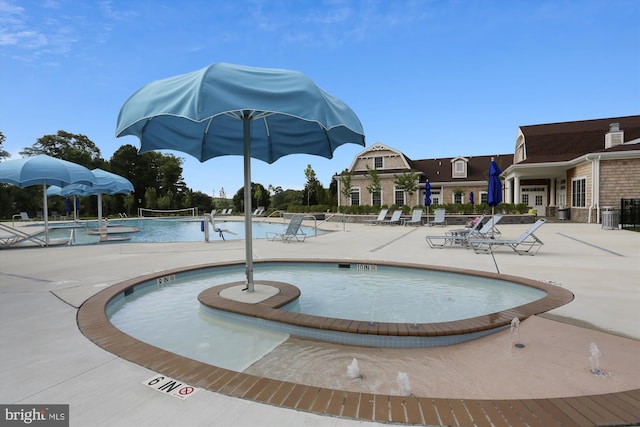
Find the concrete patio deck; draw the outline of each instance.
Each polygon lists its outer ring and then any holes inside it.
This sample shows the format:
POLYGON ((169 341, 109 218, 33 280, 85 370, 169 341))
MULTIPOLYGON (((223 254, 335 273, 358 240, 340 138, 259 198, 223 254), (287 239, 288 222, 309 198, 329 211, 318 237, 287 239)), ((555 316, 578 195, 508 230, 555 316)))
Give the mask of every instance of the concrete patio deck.
MULTIPOLYGON (((83 302, 104 288, 134 277, 184 266, 240 260, 244 257, 244 242, 228 242, 153 244, 112 243, 87 246, 1 250, 0 255, 0 371, 3 379, 0 388, 0 403, 62 403, 70 405, 70 425, 155 426, 233 425, 324 426, 388 425, 388 419, 381 423, 329 416, 255 402, 201 389, 189 399, 181 400, 164 395, 144 386, 142 382, 156 373, 99 348, 79 332, 75 316, 83 302)), ((640 329, 640 234, 618 230, 603 230, 597 224, 548 223, 537 234, 546 244, 536 256, 519 256, 505 248, 496 251, 495 258, 501 273, 550 282, 569 289, 577 296, 574 301, 543 316, 545 320, 564 332, 564 324, 571 323, 575 334, 590 340, 607 339, 602 358, 625 349, 640 357, 640 329)), ((425 227, 366 227, 356 224, 325 223, 324 227, 336 232, 308 239, 303 243, 285 244, 258 239, 254 243, 255 258, 262 260, 288 258, 304 259, 335 258, 375 261, 380 260, 455 267, 492 272, 496 269, 491 256, 475 254, 462 248, 430 249, 423 238, 427 233, 440 234, 444 230, 425 227)), ((601 381, 603 393, 627 392, 621 401, 628 404, 610 403, 609 411, 618 410, 627 415, 617 418, 622 425, 640 422, 640 380, 631 378, 619 384, 619 390, 601 381)), ((598 419, 591 407, 599 405, 586 396, 579 402, 584 411, 566 423, 576 425, 598 419)), ((523 229, 522 225, 501 226, 503 236, 517 236, 523 229)), ((532 410, 541 415, 537 421, 541 426, 552 406, 539 405, 532 410)), ((469 351, 478 348, 478 359, 487 358, 486 348, 471 341, 469 351)), ((438 417, 438 423, 465 425, 461 420, 438 417)), ((638 367, 609 365, 605 367, 615 373, 638 367)), ((553 363, 555 348, 550 348, 546 364, 553 363)), ((527 347, 535 347, 538 337, 531 336, 527 347)), ((456 394, 454 388, 465 386, 452 384, 445 392, 456 394)), ((584 345, 586 367, 588 343, 577 342, 576 346, 584 345)), ((440 377, 446 384, 447 370, 442 369, 440 377)), ((558 393, 550 388, 546 395, 554 398, 558 393)), ((559 332, 555 340, 570 341, 559 332)), ((440 351, 459 351, 453 346, 440 351)), ((424 417, 420 422, 430 422, 435 419, 424 417)), ((452 396, 429 396, 437 400, 452 396)), ((557 354, 558 364, 565 355, 557 354)), ((522 425, 533 423, 522 419, 522 425)))

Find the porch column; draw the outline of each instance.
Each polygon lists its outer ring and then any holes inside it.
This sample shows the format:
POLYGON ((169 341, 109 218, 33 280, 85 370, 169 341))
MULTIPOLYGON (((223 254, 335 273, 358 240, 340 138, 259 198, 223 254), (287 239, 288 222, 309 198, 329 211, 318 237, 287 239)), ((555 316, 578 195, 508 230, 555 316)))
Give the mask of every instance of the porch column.
POLYGON ((555 207, 556 205, 556 185, 557 179, 554 177, 550 179, 550 199, 549 206, 551 207, 555 207))
POLYGON ((520 203, 521 198, 520 189, 520 179, 518 175, 514 176, 514 199, 513 203, 517 204, 520 203))
POLYGON ((505 202, 511 204, 513 199, 512 192, 512 184, 513 180, 510 178, 505 180, 505 202))

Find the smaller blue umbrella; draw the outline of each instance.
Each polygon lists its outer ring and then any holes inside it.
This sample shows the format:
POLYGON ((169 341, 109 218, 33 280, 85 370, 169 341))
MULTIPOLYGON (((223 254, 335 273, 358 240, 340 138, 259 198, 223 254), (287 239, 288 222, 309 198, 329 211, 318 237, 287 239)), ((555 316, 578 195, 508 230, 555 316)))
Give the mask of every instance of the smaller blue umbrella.
POLYGON ((49 242, 48 233, 48 211, 46 190, 48 185, 54 185, 62 187, 75 183, 81 183, 91 186, 95 181, 95 177, 88 169, 81 165, 46 155, 42 154, 35 156, 0 162, 0 182, 8 183, 23 188, 40 184, 43 188, 43 204, 45 235, 45 241, 49 242))
POLYGON ((81 184, 75 184, 69 185, 63 188, 58 188, 54 186, 50 187, 46 192, 50 195, 56 195, 67 196, 71 195, 78 196, 83 196, 98 195, 98 224, 102 224, 102 194, 126 194, 134 191, 134 187, 130 181, 119 175, 99 169, 90 170, 95 177, 95 183, 92 187, 81 184))
POLYGON ((469 195, 469 203, 472 205, 474 205, 474 194, 472 190, 469 195))

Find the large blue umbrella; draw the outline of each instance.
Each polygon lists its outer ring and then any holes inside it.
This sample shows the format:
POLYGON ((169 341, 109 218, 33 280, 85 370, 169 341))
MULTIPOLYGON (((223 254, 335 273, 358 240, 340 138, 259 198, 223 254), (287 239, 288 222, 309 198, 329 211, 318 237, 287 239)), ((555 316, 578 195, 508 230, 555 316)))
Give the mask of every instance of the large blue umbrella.
POLYGON ((47 191, 48 195, 75 196, 84 196, 97 195, 98 199, 98 226, 102 225, 102 194, 127 194, 134 191, 132 183, 127 179, 119 175, 97 168, 90 171, 95 177, 96 182, 91 187, 83 184, 72 184, 63 188, 59 188, 54 186, 50 187, 47 191))
POLYGON ((495 207, 502 202, 502 184, 500 179, 500 175, 502 171, 497 164, 493 158, 491 158, 489 170, 488 189, 487 201, 488 205, 492 207, 492 216, 494 213, 495 207))
POLYGON ((489 171, 488 190, 487 201, 488 205, 494 208, 502 202, 502 186, 500 178, 502 171, 492 157, 490 164, 489 171))
POLYGON ((432 203, 431 196, 431 186, 429 180, 427 179, 425 183, 425 205, 427 208, 427 223, 429 219, 429 208, 432 203))
POLYGON ((46 191, 47 185, 54 185, 62 187, 75 183, 79 183, 91 185, 95 182, 95 178, 91 171, 83 166, 64 160, 42 154, 36 156, 7 161, 0 163, 0 182, 10 183, 22 188, 37 185, 43 185, 43 207, 45 227, 45 241, 48 242, 48 216, 47 195, 46 191))
POLYGON ((365 146, 364 130, 356 114, 342 101, 326 93, 304 74, 290 70, 258 68, 219 63, 190 73, 150 83, 133 94, 123 105, 118 118, 116 136, 134 135, 140 139, 140 151, 170 149, 188 153, 203 162, 214 157, 228 155, 244 155, 244 190, 246 269, 247 290, 254 291, 252 250, 250 158, 255 158, 271 163, 288 154, 303 153, 332 158, 334 149, 349 142, 365 146))

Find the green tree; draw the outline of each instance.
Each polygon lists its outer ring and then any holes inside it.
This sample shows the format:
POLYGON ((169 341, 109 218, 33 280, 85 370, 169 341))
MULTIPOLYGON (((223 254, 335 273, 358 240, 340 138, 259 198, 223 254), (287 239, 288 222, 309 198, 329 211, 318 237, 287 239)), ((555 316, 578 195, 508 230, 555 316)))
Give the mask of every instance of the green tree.
POLYGON ((288 205, 285 191, 283 190, 281 186, 274 187, 271 185, 269 185, 269 190, 271 194, 271 199, 272 205, 275 209, 282 210, 286 210, 288 205))
POLYGON ((309 163, 304 171, 306 179, 306 183, 304 189, 304 195, 306 199, 307 206, 312 205, 318 204, 319 200, 319 190, 322 190, 322 186, 317 177, 315 172, 309 163))
POLYGON ((381 192, 381 188, 380 178, 377 169, 371 169, 367 164, 367 171, 366 176, 371 179, 371 183, 367 187, 368 192, 373 196, 373 205, 381 205, 381 198, 375 196, 379 196, 381 192))
POLYGON ((0 130, 0 161, 5 158, 10 157, 10 153, 3 149, 3 145, 6 139, 5 135, 0 130))
POLYGON ((50 156, 80 164, 90 169, 99 168, 104 168, 105 162, 101 156, 100 149, 87 136, 80 134, 75 134, 60 130, 54 135, 45 135, 41 137, 30 147, 26 147, 19 153, 23 156, 32 156, 40 154, 45 154, 50 156))
POLYGON ((146 208, 153 208, 148 205, 146 193, 150 188, 154 189, 155 195, 154 202, 170 206, 174 209, 192 206, 185 206, 189 191, 182 177, 182 167, 183 159, 170 154, 165 154, 153 151, 143 153, 139 153, 133 145, 122 145, 113 155, 109 161, 109 166, 112 172, 122 176, 130 180, 134 186, 135 192, 135 200, 139 203, 144 199, 146 208), (171 200, 167 199, 168 195, 171 200))
POLYGON ((352 185, 352 174, 346 170, 340 175, 341 189, 341 193, 347 201, 347 205, 351 204, 350 203, 350 199, 353 186, 352 185))
POLYGON ((156 209, 158 206, 158 200, 157 193, 155 187, 151 187, 146 189, 144 196, 145 200, 145 207, 149 209, 156 209))
POLYGON ((419 174, 415 172, 404 172, 400 175, 394 175, 395 178, 394 183, 396 186, 401 188, 411 196, 418 190, 419 174))
MULTIPOLYGON (((261 184, 257 183, 251 183, 251 194, 252 206, 248 207, 249 210, 253 210, 259 206, 263 206, 267 209, 270 205, 270 195, 268 191, 261 184), (260 194, 260 198, 256 198, 256 191, 259 187, 258 193, 260 194)), ((241 187, 232 198, 233 204, 235 210, 239 212, 244 212, 244 187, 241 187)))

